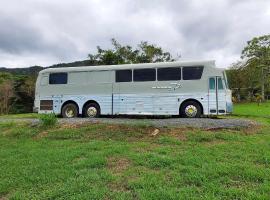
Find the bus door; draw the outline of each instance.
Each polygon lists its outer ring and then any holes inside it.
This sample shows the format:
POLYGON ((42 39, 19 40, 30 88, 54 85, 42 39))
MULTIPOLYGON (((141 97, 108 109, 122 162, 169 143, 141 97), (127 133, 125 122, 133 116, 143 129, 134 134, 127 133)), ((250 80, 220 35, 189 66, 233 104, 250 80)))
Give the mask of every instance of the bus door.
POLYGON ((221 76, 212 76, 214 77, 209 77, 208 84, 208 110, 209 114, 213 114, 216 115, 221 114, 225 114, 226 112, 226 93, 224 83, 221 76))

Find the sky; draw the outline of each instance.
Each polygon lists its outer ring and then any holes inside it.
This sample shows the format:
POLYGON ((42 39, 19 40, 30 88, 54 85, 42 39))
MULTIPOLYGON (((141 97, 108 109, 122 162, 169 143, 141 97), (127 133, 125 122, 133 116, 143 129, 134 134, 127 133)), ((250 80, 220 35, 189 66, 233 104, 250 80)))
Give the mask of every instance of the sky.
POLYGON ((180 60, 194 60, 205 59, 216 60, 216 66, 225 68, 240 59, 241 52, 247 41, 254 37, 270 33, 270 0, 150 0, 74 0, 0 0, 0 67, 25 67, 37 65, 43 66, 86 59, 89 53, 95 53, 98 45, 104 49, 112 47, 110 39, 114 38, 124 45, 131 45, 135 48, 142 40, 160 46, 175 57, 181 56, 180 60))

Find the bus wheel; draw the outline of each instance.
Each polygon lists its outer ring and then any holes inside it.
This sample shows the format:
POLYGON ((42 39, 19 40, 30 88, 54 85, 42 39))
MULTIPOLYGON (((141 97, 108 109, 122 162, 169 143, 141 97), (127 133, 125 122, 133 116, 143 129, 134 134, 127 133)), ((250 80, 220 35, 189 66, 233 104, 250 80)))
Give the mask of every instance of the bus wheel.
POLYGON ((62 109, 62 112, 61 113, 63 118, 73 118, 78 116, 78 110, 76 105, 72 103, 67 103, 69 104, 64 105, 62 109))
POLYGON ((100 110, 99 106, 95 103, 90 103, 86 105, 84 109, 84 116, 90 118, 94 118, 99 117, 100 114, 100 110))
POLYGON ((200 105, 197 102, 193 101, 186 101, 188 102, 184 102, 180 109, 180 113, 181 117, 192 118, 197 118, 201 116, 202 112, 200 105))

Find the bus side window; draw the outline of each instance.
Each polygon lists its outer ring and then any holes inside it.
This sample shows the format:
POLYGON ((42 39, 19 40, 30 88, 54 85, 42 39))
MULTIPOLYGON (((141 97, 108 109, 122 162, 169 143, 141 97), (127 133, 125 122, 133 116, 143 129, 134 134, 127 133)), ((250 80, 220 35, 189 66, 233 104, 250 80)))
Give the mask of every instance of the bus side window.
POLYGON ((48 85, 48 76, 42 76, 41 79, 40 84, 41 86, 45 86, 48 85))
POLYGON ((156 69, 151 68, 148 68, 144 69, 134 69, 133 74, 133 80, 134 82, 145 81, 155 81, 156 79, 156 69))
POLYGON ((220 78, 218 78, 218 88, 219 90, 223 90, 224 88, 222 81, 222 79, 220 78))
POLYGON ((173 67, 169 68, 158 68, 157 71, 157 77, 158 81, 166 81, 177 80, 181 80, 181 68, 179 67, 173 67))
POLYGON ((183 76, 183 80, 197 80, 201 79, 201 78, 203 71, 204 67, 202 66, 192 66, 190 67, 184 67, 182 68, 183 76))
POLYGON ((215 88, 215 78, 209 78, 209 88, 210 90, 214 90, 215 88))
POLYGON ((67 78, 68 80, 67 73, 51 73, 49 76, 49 84, 67 84, 67 78))
POLYGON ((132 80, 132 70, 116 70, 115 73, 115 78, 116 82, 131 82, 132 80))

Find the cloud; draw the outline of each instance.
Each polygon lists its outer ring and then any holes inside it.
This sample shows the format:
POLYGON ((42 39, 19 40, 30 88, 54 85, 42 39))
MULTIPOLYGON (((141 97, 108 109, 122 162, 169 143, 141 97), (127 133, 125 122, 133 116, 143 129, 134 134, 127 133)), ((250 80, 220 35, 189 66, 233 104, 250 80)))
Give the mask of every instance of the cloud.
POLYGON ((11 0, 0 2, 0 66, 15 67, 23 67, 33 65, 41 65, 46 66, 57 63, 85 59, 88 53, 93 53, 98 44, 104 48, 110 48, 110 39, 114 37, 121 43, 135 45, 145 40, 163 47, 174 55, 181 54, 183 59, 217 59, 217 66, 226 67, 238 59, 243 48, 247 41, 258 35, 269 34, 270 22, 269 18, 270 4, 269 0, 241 0, 237 1, 229 0, 207 0, 203 1, 197 0, 169 0, 165 1, 159 0, 150 1, 138 0, 124 0, 120 1, 114 0, 103 1, 93 0, 79 0, 75 1, 69 0, 48 1, 44 0, 11 0))

